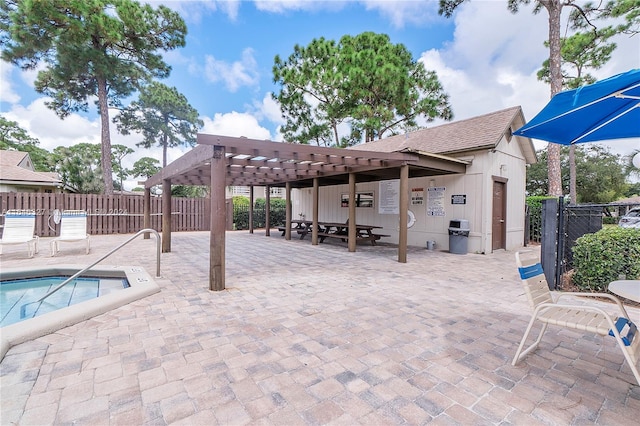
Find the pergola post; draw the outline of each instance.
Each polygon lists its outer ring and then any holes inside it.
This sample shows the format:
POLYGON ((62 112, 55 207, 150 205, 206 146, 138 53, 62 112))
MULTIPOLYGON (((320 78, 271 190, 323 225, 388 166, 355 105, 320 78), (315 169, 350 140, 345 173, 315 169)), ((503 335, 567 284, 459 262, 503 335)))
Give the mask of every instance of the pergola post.
MULTIPOLYGON (((143 229, 147 229, 151 227, 151 188, 145 188, 144 192, 143 207, 143 229)), ((150 239, 150 233, 145 231, 143 239, 150 239)))
POLYGON ((349 173, 348 177, 349 195, 349 212, 348 217, 349 221, 348 226, 348 252, 356 252, 356 240, 357 236, 356 219, 356 173, 349 173))
POLYGON ((270 221, 270 186, 266 185, 265 196, 265 236, 269 237, 270 235, 270 226, 271 228, 270 221))
POLYGON ((403 263, 407 263, 407 251, 408 215, 409 191, 409 166, 405 164, 400 167, 400 193, 399 197, 400 209, 399 231, 398 254, 398 262, 403 263))
POLYGON ((252 234, 254 233, 254 217, 253 213, 254 207, 254 187, 252 184, 249 189, 249 196, 250 200, 249 207, 249 213, 248 217, 249 223, 249 233, 252 234))
POLYGON ((166 253, 171 251, 171 234, 172 212, 171 205, 172 207, 171 198, 171 179, 164 179, 162 185, 163 192, 162 197, 162 252, 166 253))
POLYGON ((313 220, 312 229, 312 245, 318 245, 318 224, 319 220, 318 216, 319 210, 319 178, 313 178, 312 203, 312 222, 313 220))
POLYGON ((225 147, 215 145, 213 152, 213 157, 211 161, 211 216, 210 239, 210 257, 209 288, 213 291, 220 291, 225 289, 225 249, 226 223, 225 184, 227 163, 225 157, 225 147))
POLYGON ((285 240, 291 240, 291 225, 292 216, 291 193, 291 183, 286 181, 285 186, 285 240))

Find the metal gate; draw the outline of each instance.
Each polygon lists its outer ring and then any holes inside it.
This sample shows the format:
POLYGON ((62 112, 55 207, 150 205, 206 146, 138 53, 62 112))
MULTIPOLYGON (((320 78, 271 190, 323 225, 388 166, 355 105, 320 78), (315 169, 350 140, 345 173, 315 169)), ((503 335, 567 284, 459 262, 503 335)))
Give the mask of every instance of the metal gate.
POLYGON ((564 196, 557 199, 543 200, 543 216, 542 233, 541 260, 547 281, 551 289, 560 289, 563 274, 573 269, 573 248, 578 238, 586 234, 594 233, 602 229, 604 207, 596 205, 578 205, 570 206, 565 203, 564 196))

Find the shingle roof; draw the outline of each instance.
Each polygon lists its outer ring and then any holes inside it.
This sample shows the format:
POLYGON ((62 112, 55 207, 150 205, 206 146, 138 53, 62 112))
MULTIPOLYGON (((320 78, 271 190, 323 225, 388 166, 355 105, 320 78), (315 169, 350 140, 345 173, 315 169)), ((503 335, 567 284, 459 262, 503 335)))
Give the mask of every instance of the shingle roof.
POLYGON ((0 150, 0 181, 6 181, 19 182, 46 185, 57 185, 62 183, 57 174, 50 172, 37 172, 24 167, 19 166, 28 154, 27 152, 0 150))
MULTIPOLYGON (((402 135, 393 136, 376 141, 354 146, 354 149, 384 152, 395 152, 405 150, 414 150, 437 154, 453 154, 485 148, 495 148, 507 130, 515 122, 515 128, 525 124, 521 107, 517 106, 475 117, 420 130, 402 135)), ((528 139, 528 144, 533 148, 532 142, 528 139)))
POLYGON ((18 151, 0 150, 0 166, 18 166, 24 159, 29 153, 18 151))

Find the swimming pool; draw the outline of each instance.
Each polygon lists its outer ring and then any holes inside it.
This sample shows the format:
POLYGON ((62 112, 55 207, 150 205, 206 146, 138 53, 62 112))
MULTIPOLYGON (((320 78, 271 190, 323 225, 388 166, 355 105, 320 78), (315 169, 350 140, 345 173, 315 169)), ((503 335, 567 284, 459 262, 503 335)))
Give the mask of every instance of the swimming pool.
MULTIPOLYGON (((0 326, 0 360, 11 346, 49 334, 63 328, 80 322, 160 291, 160 287, 144 268, 137 266, 104 266, 91 268, 85 275, 80 276, 77 284, 70 283, 39 304, 31 304, 46 294, 52 286, 43 281, 42 285, 33 285, 33 279, 64 277, 72 276, 84 268, 76 265, 60 265, 53 267, 31 268, 1 268, 0 273, 0 282, 13 281, 22 282, 15 292, 9 292, 11 300, 3 294, 0 303, 2 316, 19 317, 21 309, 26 319, 0 326)), ((57 283, 63 282, 58 279, 57 283)))
POLYGON ((124 278, 118 277, 106 277, 84 276, 78 277, 44 300, 37 302, 41 298, 69 278, 71 276, 43 276, 45 277, 24 278, 0 281, 0 327, 2 327, 51 312, 56 310, 99 297, 129 287, 128 281, 124 278))

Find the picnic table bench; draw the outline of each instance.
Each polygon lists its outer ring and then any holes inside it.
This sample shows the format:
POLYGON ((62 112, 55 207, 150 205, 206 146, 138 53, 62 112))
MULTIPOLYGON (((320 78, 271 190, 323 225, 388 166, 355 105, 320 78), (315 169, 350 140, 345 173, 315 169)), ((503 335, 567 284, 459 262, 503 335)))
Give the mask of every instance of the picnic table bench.
MULTIPOLYGON (((348 233, 348 223, 322 222, 318 222, 318 232, 319 242, 322 243, 327 238, 334 238, 339 239, 344 242, 347 242, 349 238, 348 233)), ((372 231, 375 229, 382 229, 382 226, 366 225, 356 225, 356 237, 357 241, 368 241, 375 246, 377 241, 384 237, 390 237, 390 235, 375 233, 372 231)), ((305 220, 291 220, 292 225, 291 232, 300 235, 300 239, 304 239, 306 235, 312 232, 313 221, 305 220)), ((286 234, 287 226, 280 226, 278 229, 283 237, 286 234)))
MULTIPOLYGON (((321 244, 327 238, 337 238, 344 242, 349 241, 348 228, 349 224, 345 223, 319 222, 319 226, 322 230, 317 233, 321 244)), ((373 232, 374 229, 382 229, 382 226, 366 225, 356 225, 356 241, 369 241, 372 245, 376 245, 376 241, 384 237, 390 237, 390 235, 378 234, 373 232)))
MULTIPOLYGON (((306 220, 292 220, 291 223, 296 225, 291 228, 292 233, 295 232, 300 235, 300 239, 304 239, 307 234, 311 232, 313 222, 306 220)), ((286 226, 281 226, 277 228, 282 234, 280 235, 284 236, 287 230, 286 226)))

